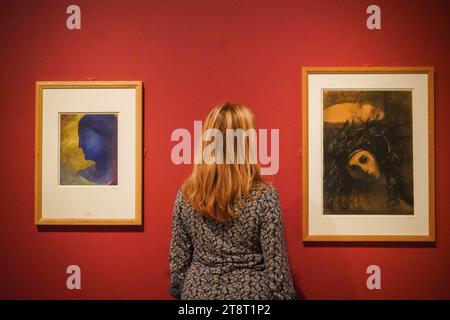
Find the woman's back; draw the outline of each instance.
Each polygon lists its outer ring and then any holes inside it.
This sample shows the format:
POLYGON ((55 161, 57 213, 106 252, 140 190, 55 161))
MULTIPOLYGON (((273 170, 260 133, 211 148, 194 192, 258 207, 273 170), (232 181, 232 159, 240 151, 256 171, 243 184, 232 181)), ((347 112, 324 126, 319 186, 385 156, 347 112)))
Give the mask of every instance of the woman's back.
POLYGON ((228 221, 221 222, 210 217, 201 215, 184 199, 181 189, 177 195, 173 215, 172 236, 170 258, 170 265, 172 273, 171 294, 178 298, 187 299, 292 299, 295 295, 287 258, 282 219, 277 192, 273 186, 262 183, 258 184, 250 189, 250 195, 242 204, 233 206, 240 215, 228 221))

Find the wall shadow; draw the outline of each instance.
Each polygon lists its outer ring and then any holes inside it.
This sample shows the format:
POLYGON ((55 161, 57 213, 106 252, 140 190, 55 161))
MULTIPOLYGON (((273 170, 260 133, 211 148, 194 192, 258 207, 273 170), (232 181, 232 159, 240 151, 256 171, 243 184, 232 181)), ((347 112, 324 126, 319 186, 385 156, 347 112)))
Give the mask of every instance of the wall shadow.
POLYGON ((127 225, 41 225, 37 226, 38 232, 120 232, 144 232, 144 224, 136 226, 132 225, 133 226, 127 225))
POLYGON ((325 241, 323 242, 303 242, 304 247, 340 247, 344 248, 355 247, 362 247, 383 248, 436 248, 436 242, 371 242, 367 241, 361 242, 332 242, 325 241))
POLYGON ((299 279, 298 279, 296 274, 294 272, 292 275, 293 285, 296 292, 296 298, 295 296, 294 300, 306 300, 306 298, 300 286, 298 285, 299 279))

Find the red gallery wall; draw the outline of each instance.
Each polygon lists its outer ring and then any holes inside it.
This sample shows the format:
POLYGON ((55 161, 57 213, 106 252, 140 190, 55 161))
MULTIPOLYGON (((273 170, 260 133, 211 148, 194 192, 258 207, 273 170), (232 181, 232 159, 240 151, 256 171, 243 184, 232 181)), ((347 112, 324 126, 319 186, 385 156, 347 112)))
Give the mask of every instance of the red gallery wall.
POLYGON ((111 298, 168 299, 169 272, 168 259, 172 207, 176 191, 190 170, 188 165, 176 166, 171 161, 171 132, 178 127, 193 130, 193 121, 203 119, 211 107, 226 100, 244 103, 254 110, 259 128, 280 128, 280 171, 271 179, 280 192, 290 262, 297 289, 307 299, 347 298, 354 299, 421 299, 425 298, 450 299, 449 176, 450 74, 450 6, 448 1, 260 1, 109 1, 104 0, 50 1, 27 1, 8 0, 0 2, 0 140, 0 298, 111 298), (437 239, 435 246, 415 244, 395 245, 306 245, 302 243, 301 218, 301 66, 435 66, 436 143, 436 205, 437 239), (144 225, 142 229, 113 227, 51 227, 38 229, 34 224, 34 117, 36 80, 142 80, 144 85, 144 225), (382 9, 382 30, 369 31, 366 27, 366 6, 376 3, 382 9), (66 27, 66 7, 74 2, 81 7, 82 30, 69 31, 66 27), (382 289, 370 291, 366 286, 366 267, 375 263, 382 268, 382 289), (81 266, 82 289, 70 291, 66 288, 66 269, 71 263, 81 266))

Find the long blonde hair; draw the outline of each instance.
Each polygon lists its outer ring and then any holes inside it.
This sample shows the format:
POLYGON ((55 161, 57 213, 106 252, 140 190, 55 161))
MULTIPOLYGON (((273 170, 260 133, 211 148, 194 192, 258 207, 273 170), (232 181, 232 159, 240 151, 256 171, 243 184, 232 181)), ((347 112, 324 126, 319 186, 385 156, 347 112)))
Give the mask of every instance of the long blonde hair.
POLYGON ((250 189, 255 185, 263 181, 260 172, 260 167, 258 161, 250 161, 250 142, 246 137, 243 142, 245 146, 239 146, 239 141, 236 142, 234 135, 232 138, 235 141, 227 141, 227 129, 239 129, 246 130, 251 129, 255 130, 255 123, 253 113, 246 106, 229 103, 225 103, 217 106, 211 110, 204 123, 201 144, 203 149, 212 142, 208 140, 205 142, 203 136, 208 129, 219 130, 224 138, 223 145, 223 151, 230 142, 234 148, 244 147, 245 153, 245 161, 238 161, 238 152, 233 152, 234 158, 232 163, 218 163, 215 161, 211 163, 200 162, 195 164, 191 175, 187 178, 182 187, 183 196, 201 215, 209 216, 219 221, 228 221, 240 214, 232 207, 236 202, 240 202, 250 195, 250 189))

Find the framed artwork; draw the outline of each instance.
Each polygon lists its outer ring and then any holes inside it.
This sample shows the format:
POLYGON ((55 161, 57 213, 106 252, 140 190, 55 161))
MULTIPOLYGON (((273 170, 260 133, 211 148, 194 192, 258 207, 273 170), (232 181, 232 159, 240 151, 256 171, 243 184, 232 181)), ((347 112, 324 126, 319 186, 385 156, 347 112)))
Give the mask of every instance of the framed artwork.
POLYGON ((48 82, 38 81, 36 85, 35 168, 35 223, 39 225, 140 225, 142 220, 142 83, 138 81, 77 81, 73 82, 57 81, 48 82))
POLYGON ((409 241, 418 242, 435 240, 434 142, 433 72, 433 68, 302 68, 303 165, 303 241, 409 241))

